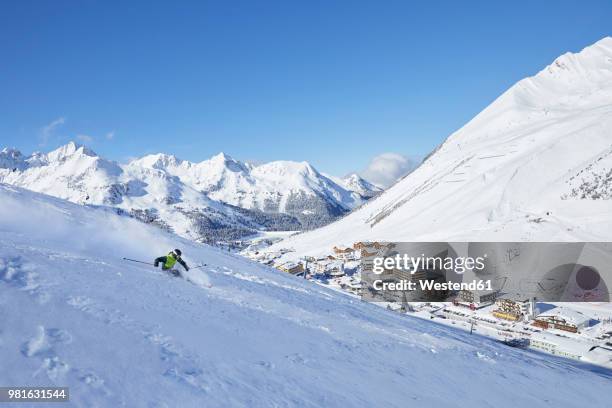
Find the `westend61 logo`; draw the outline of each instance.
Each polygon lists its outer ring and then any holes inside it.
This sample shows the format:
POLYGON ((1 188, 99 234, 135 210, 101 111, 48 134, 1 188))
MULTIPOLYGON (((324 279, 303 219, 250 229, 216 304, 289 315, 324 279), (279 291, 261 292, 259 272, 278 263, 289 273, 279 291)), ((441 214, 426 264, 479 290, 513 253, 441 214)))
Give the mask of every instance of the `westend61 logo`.
POLYGON ((609 302, 612 298, 612 243, 514 242, 360 242, 356 247, 360 249, 361 267, 361 295, 363 300, 376 302, 453 301, 457 298, 490 299, 500 296, 513 299, 536 298, 540 301, 561 302, 609 302))
POLYGON ((483 271, 485 267, 485 261, 487 254, 476 257, 456 257, 426 256, 422 254, 416 257, 398 253, 394 256, 386 257, 376 257, 373 261, 373 273, 377 274, 381 274, 388 270, 402 270, 414 274, 420 270, 442 270, 453 271, 458 274, 462 274, 468 271, 483 271))

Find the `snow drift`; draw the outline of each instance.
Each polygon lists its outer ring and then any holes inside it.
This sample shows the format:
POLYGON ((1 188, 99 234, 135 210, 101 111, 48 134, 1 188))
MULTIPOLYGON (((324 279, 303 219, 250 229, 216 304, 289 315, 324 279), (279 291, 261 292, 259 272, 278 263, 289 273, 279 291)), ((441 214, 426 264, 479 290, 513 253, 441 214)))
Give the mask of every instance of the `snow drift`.
POLYGON ((566 407, 607 406, 610 379, 562 361, 505 347, 498 343, 402 316, 251 262, 181 238, 106 210, 86 207, 0 183, 0 385, 70 386, 71 406, 89 407, 262 406, 413 406, 418 407, 495 406, 566 407), (147 266, 122 262, 122 255, 148 260, 178 246, 192 266, 206 261, 208 267, 189 271, 188 280, 170 277, 147 266))

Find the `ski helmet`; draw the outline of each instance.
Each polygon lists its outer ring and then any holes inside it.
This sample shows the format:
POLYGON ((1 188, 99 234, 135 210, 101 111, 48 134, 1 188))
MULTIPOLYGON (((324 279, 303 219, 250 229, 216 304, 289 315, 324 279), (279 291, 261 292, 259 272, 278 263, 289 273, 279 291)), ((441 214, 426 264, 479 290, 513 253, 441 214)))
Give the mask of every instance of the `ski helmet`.
POLYGON ((181 250, 179 249, 175 249, 174 251, 176 255, 181 256, 182 254, 181 250))

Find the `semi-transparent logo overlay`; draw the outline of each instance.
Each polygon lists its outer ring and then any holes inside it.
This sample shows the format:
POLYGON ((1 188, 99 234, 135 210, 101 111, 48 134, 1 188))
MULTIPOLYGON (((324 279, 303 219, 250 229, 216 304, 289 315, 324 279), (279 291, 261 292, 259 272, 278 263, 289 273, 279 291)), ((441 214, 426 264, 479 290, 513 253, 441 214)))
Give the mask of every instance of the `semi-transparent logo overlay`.
POLYGON ((458 299, 471 299, 475 303, 491 296, 519 300, 534 298, 541 301, 574 302, 610 302, 612 283, 612 243, 488 242, 437 242, 421 243, 399 242, 361 242, 361 295, 363 300, 375 302, 421 302, 452 301, 458 299))

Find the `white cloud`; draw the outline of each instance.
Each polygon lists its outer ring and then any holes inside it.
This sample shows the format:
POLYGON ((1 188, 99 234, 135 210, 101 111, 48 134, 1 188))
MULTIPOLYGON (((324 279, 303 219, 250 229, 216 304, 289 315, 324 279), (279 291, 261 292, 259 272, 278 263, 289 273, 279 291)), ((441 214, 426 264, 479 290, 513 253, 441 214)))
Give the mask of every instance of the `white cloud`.
POLYGON ((115 131, 111 131, 107 133, 106 132, 105 138, 108 140, 113 140, 115 135, 115 131))
POLYGON ((41 128, 40 137, 40 146, 43 146, 47 144, 55 129, 59 127, 65 123, 65 117, 59 117, 50 123, 45 126, 41 128))
POLYGON ((417 161, 409 158, 401 154, 395 153, 383 153, 373 158, 370 162, 366 169, 359 173, 363 178, 381 187, 386 188, 408 173, 416 167, 417 161))
POLYGON ((95 139, 91 136, 83 134, 78 134, 76 137, 80 142, 85 143, 92 143, 94 140, 95 139))

